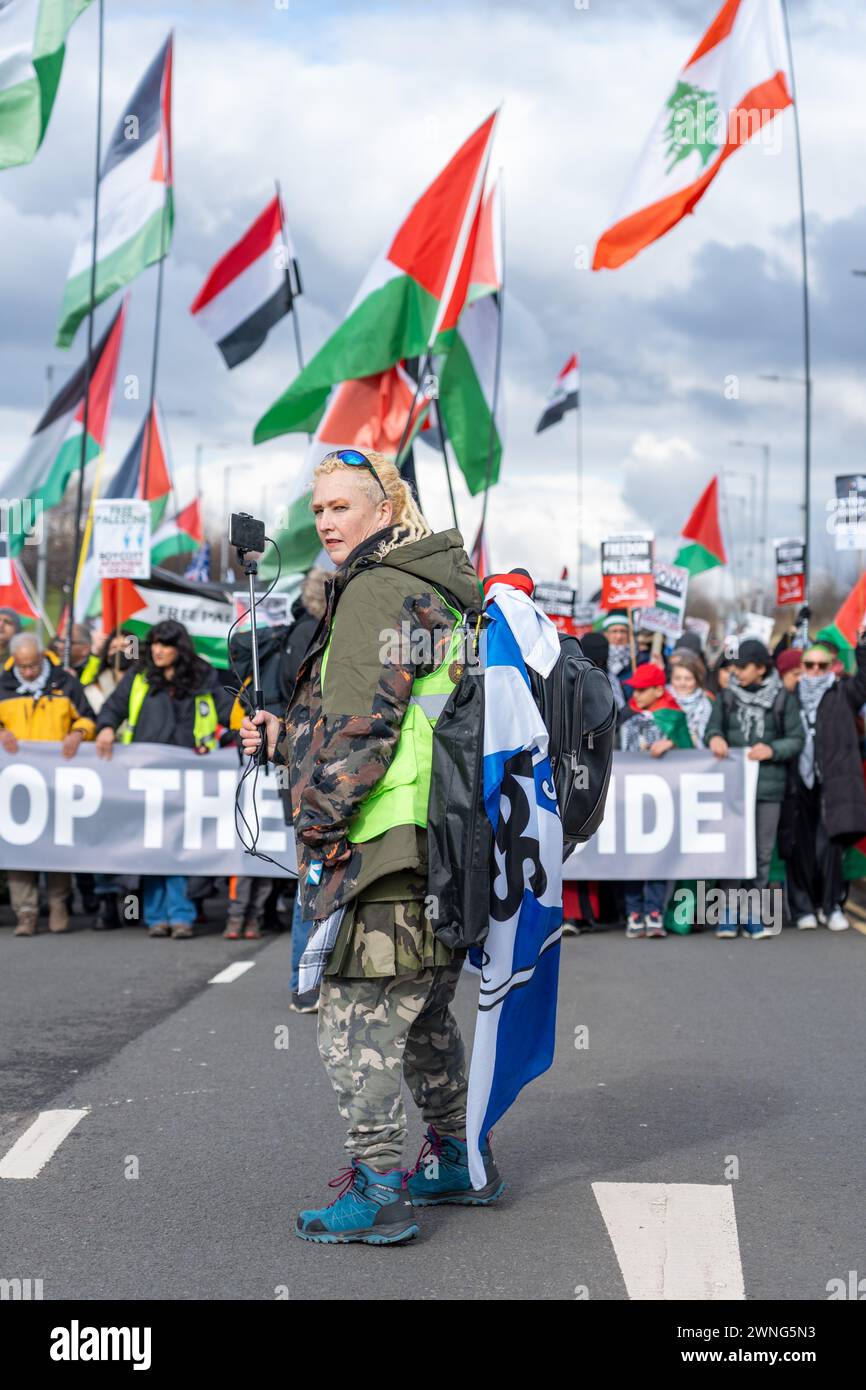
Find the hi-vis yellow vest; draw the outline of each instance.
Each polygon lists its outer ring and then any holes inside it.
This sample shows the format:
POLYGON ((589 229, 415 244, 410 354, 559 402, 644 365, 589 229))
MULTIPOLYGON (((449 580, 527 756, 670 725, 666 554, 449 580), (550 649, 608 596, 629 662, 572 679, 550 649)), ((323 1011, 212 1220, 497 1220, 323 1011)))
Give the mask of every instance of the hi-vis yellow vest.
MULTIPOLYGON (((216 745, 216 730, 219 723, 214 699, 211 694, 196 694, 195 699, 195 707, 193 737, 195 745, 213 749, 216 745)), ((120 743, 127 744, 131 742, 144 700, 148 692, 149 687, 146 675, 140 672, 135 675, 131 687, 128 705, 127 723, 119 738, 120 743)))
MULTIPOLYGON (((449 674, 455 661, 462 671, 461 650, 461 614, 443 599, 456 621, 444 661, 431 674, 414 680, 394 755, 383 777, 364 798, 348 829, 348 839, 356 844, 368 841, 397 826, 411 824, 426 827, 432 768, 433 730, 457 681, 449 674)), ((320 680, 323 692, 333 628, 333 623, 323 655, 320 680)))

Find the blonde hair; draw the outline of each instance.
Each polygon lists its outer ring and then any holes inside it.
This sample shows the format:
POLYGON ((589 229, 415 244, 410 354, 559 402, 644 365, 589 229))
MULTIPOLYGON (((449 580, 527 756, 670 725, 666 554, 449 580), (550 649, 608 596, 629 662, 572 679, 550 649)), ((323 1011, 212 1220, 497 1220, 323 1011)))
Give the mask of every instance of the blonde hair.
MULTIPOLYGON (((399 545, 409 544, 431 534, 432 530, 416 503, 409 484, 401 475, 391 459, 377 451, 360 450, 374 467, 387 497, 392 505, 393 537, 384 539, 376 550, 380 558, 399 545)), ((314 468, 313 479, 340 471, 350 473, 371 502, 377 504, 384 499, 373 475, 364 468, 342 462, 335 454, 329 454, 314 468)))

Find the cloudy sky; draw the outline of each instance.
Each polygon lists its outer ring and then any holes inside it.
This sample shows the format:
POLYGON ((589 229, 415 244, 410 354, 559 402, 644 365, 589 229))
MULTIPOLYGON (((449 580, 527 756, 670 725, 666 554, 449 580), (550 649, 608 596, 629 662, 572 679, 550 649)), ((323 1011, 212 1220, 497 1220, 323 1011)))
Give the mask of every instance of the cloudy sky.
MULTIPOLYGON (((159 392, 168 421, 182 503, 191 496, 195 445, 202 444, 208 507, 216 523, 228 463, 230 503, 279 511, 304 452, 296 435, 253 449, 252 425, 296 373, 291 325, 285 320, 255 357, 230 374, 187 310, 209 267, 262 208, 279 176, 305 280, 300 323, 308 356, 338 324, 365 272, 421 192, 490 109, 503 105, 493 162, 504 172, 507 253, 504 359, 507 437, 503 477, 488 506, 492 559, 552 578, 576 562, 575 418, 536 438, 533 427, 553 377, 574 349, 583 360, 586 578, 595 587, 599 538, 618 529, 654 529, 660 558, 671 558, 681 525, 711 474, 729 468, 730 520, 742 538, 750 516, 750 489, 761 451, 730 444, 739 439, 772 444, 770 535, 796 534, 802 497, 802 387, 760 380, 759 373, 800 376, 802 351, 798 209, 792 111, 781 116, 774 138, 737 152, 688 220, 621 270, 594 274, 582 266, 612 216, 657 111, 716 8, 716 0, 436 0, 146 0, 106 0, 106 133, 169 27, 176 28, 174 105, 176 231, 167 271, 159 392), (724 392, 729 378, 738 379, 738 400, 724 392)), ((812 280, 814 403, 812 523, 816 566, 853 579, 853 557, 837 556, 827 544, 824 507, 835 474, 866 470, 866 280, 850 273, 866 264, 866 112, 862 99, 866 11, 860 0, 789 0, 801 121, 812 280)), ((47 365, 60 377, 83 353, 84 329, 68 354, 52 347, 68 259, 88 216, 95 116, 96 7, 74 26, 53 123, 33 165, 0 175, 0 451, 4 460, 19 454, 44 402, 47 365)), ((153 268, 134 284, 121 372, 148 380, 156 275, 153 268)), ((440 459, 426 449, 419 456, 421 500, 434 527, 451 524, 440 459)), ((108 468, 114 468, 137 426, 140 406, 119 400, 109 442, 108 468)), ((459 483, 460 526, 470 540, 481 508, 459 483)))

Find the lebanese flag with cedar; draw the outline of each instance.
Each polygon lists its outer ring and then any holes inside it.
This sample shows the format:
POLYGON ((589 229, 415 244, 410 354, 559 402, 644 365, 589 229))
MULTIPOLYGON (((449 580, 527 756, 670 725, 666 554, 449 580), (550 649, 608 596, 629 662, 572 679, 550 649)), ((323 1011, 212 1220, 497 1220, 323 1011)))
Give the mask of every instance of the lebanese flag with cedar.
POLYGON ((784 27, 780 0, 726 0, 678 78, 655 123, 614 222, 598 240, 592 269, 617 268, 664 234, 693 209, 730 155, 792 102, 788 77, 784 27))
POLYGON ((344 321, 255 427, 254 440, 257 444, 291 431, 314 432, 323 417, 333 385, 341 381, 364 379, 387 370, 403 360, 426 355, 427 350, 447 351, 453 342, 456 325, 466 301, 481 217, 482 197, 497 116, 494 112, 469 138, 417 202, 383 254, 374 262, 344 321))
POLYGON ((686 568, 693 577, 707 570, 728 563, 720 528, 718 502, 718 477, 714 476, 704 491, 684 527, 682 532, 683 542, 673 563, 686 568))

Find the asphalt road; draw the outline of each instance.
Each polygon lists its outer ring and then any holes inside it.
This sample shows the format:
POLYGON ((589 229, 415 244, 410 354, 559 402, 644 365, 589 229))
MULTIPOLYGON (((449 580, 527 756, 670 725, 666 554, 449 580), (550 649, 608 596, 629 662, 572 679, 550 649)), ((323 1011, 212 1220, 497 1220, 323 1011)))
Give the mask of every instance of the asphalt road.
MULTIPOLYGON (((421 1238, 400 1249, 309 1246, 291 1234, 296 1209, 328 1200, 327 1180, 343 1165, 342 1126, 315 1047, 315 1018, 288 1012, 289 936, 250 943, 222 941, 215 918, 209 933, 194 941, 148 940, 140 928, 18 939, 0 927, 0 1160, 46 1109, 87 1111, 34 1178, 0 1180, 0 1277, 42 1279, 45 1298, 271 1299, 422 1298, 618 1300, 643 1296, 628 1273, 651 1225, 627 1206, 646 1197, 660 1233, 659 1278, 673 1289, 681 1266, 739 1267, 746 1299, 826 1299, 828 1281, 866 1270, 866 1212, 862 1196, 866 1078, 862 1060, 864 935, 788 931, 772 940, 719 942, 709 935, 628 942, 614 929, 563 942, 557 1053, 553 1068, 525 1091, 494 1135, 497 1160, 509 1187, 492 1209, 421 1209, 421 1238), (230 984, 208 984, 215 973, 236 959, 254 964, 230 984), (706 1210, 732 1205, 736 1220, 717 1232, 706 1210), (288 1049, 274 1045, 287 1028, 288 1049)), ((475 984, 465 977, 456 1008, 467 1039, 471 1038, 475 984)), ((422 1131, 414 1117, 408 1159, 413 1162, 422 1131)))

